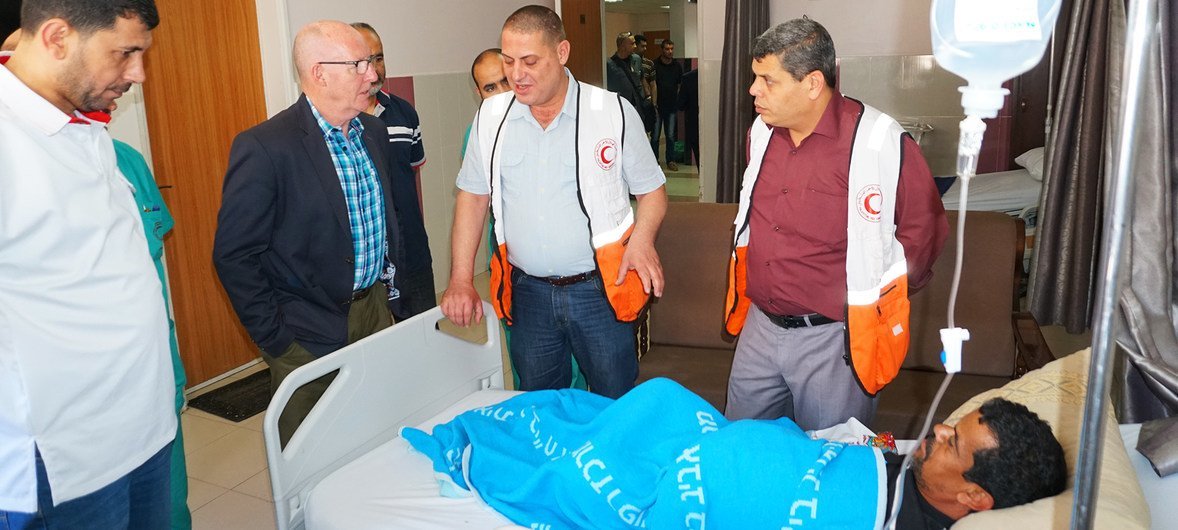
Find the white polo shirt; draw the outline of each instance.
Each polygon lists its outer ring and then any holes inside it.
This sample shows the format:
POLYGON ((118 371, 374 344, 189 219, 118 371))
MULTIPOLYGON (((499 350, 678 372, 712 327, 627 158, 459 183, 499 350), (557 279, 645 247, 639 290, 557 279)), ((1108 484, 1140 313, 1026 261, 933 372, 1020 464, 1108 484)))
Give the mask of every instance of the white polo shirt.
POLYGON ((112 141, 102 123, 71 124, 68 117, 0 65, 0 511, 36 512, 35 448, 41 452, 56 505, 96 491, 135 469, 175 437, 174 392, 165 305, 129 183, 117 171, 112 141))

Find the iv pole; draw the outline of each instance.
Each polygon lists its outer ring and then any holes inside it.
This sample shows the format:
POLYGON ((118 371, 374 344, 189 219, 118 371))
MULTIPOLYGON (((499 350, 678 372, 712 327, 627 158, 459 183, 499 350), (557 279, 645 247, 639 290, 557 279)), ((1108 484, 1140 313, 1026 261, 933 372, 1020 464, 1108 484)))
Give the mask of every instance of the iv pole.
POLYGON ((1104 233, 1108 234, 1101 253, 1102 275, 1100 280, 1093 333, 1093 347, 1076 470, 1071 528, 1076 530, 1093 528, 1095 496, 1099 486, 1099 468, 1102 458, 1105 415, 1111 372, 1113 338, 1112 334, 1113 318, 1118 305, 1119 272, 1124 248, 1124 237, 1132 204, 1132 181, 1136 164, 1132 149, 1138 114, 1138 103, 1142 97, 1145 60, 1159 30, 1157 0, 1133 0, 1129 5, 1124 68, 1124 88, 1118 101, 1118 122, 1115 136, 1117 147, 1114 157, 1114 175, 1111 209, 1104 223, 1104 233))

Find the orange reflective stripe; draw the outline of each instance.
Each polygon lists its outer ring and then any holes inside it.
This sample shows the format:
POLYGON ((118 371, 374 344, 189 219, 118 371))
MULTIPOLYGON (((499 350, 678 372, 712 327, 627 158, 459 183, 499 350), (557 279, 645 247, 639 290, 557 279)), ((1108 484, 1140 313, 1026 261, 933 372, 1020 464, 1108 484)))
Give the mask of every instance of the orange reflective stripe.
POLYGON ((729 334, 735 336, 739 335, 746 320, 750 305, 750 301, 746 294, 747 290, 747 246, 735 247, 735 257, 730 260, 728 271, 728 287, 726 295, 725 312, 725 328, 729 334))
POLYGON ((506 320, 508 325, 512 323, 510 310, 512 297, 511 273, 514 268, 507 259, 506 244, 500 244, 495 250, 491 262, 491 290, 490 295, 492 304, 499 318, 506 320))
POLYGON ((650 295, 644 291, 641 279, 635 271, 631 270, 626 273, 622 285, 615 285, 629 238, 635 228, 631 226, 619 240, 605 245, 597 249, 595 253, 596 260, 607 298, 614 311, 616 317, 619 321, 628 322, 636 320, 638 316, 647 303, 650 295))
POLYGON ((907 353, 910 337, 908 326, 910 313, 907 278, 903 275, 882 288, 879 300, 869 305, 849 305, 847 311, 847 324, 851 361, 854 372, 862 388, 871 395, 875 395, 896 377, 907 353))

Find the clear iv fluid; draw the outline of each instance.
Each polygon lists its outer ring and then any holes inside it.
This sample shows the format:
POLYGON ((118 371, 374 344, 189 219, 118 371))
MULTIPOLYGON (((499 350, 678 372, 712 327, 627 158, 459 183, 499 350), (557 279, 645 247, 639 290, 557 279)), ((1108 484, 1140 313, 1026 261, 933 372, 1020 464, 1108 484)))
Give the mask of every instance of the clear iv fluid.
POLYGON ((986 118, 996 116, 1005 93, 1000 84, 1030 69, 1040 61, 1051 35, 1060 6, 1060 0, 934 0, 930 13, 932 48, 938 65, 963 78, 969 83, 969 87, 962 90, 966 114, 986 118))

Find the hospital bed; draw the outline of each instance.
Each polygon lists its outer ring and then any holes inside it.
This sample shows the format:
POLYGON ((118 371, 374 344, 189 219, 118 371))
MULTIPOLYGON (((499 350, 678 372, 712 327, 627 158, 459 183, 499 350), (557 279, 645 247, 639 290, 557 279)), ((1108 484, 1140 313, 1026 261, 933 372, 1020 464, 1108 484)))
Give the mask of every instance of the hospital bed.
MULTIPOLYGON (((444 317, 437 307, 297 369, 281 383, 266 412, 263 429, 278 529, 319 528, 450 528, 493 529, 512 523, 472 498, 454 499, 438 497, 438 487, 428 460, 409 452, 409 446, 398 435, 401 426, 431 426, 448 420, 465 410, 499 402, 515 393, 504 390, 499 324, 495 318, 483 318, 487 341, 477 344, 441 331, 438 322, 444 317), (299 386, 338 369, 335 380, 283 450, 279 448, 277 422, 279 414, 299 386)), ((484 303, 484 315, 495 315, 490 305, 484 303)))
MULTIPOLYGON (((484 318, 485 340, 475 343, 440 330, 441 310, 436 308, 297 369, 280 385, 266 413, 263 428, 278 529, 460 529, 495 530, 514 527, 511 522, 474 497, 454 498, 439 496, 439 483, 428 459, 416 454, 398 434, 402 426, 417 426, 427 430, 470 409, 497 403, 517 393, 502 389, 503 373, 499 325, 494 318, 484 318), (338 369, 336 379, 283 451, 278 446, 277 417, 297 387, 338 369)), ((1148 502, 1154 529, 1178 520, 1178 505, 1168 500, 1178 493, 1178 476, 1158 479, 1134 447, 1138 426, 1120 426, 1135 474, 1148 502)), ((1054 527, 1059 525, 1035 523, 1011 528, 1054 527)), ((901 450, 915 446, 913 441, 897 441, 901 450)), ((484 315, 494 315, 491 307, 484 303, 484 315)), ((1055 522, 1066 521, 1065 513, 1055 522)))
MULTIPOLYGON (((1019 168, 1009 171, 978 174, 970 181, 967 209, 977 211, 996 211, 1019 217, 1030 208, 1037 207, 1042 187, 1042 182, 1033 178, 1028 169, 1019 168)), ((957 178, 942 196, 942 201, 946 210, 957 210, 959 206, 961 181, 957 178)))

